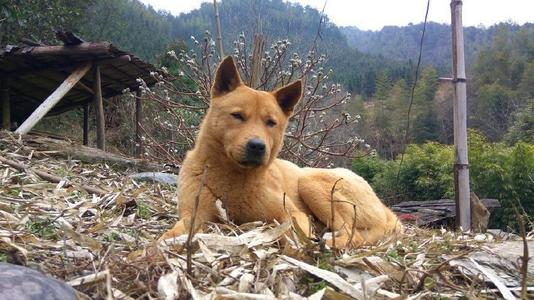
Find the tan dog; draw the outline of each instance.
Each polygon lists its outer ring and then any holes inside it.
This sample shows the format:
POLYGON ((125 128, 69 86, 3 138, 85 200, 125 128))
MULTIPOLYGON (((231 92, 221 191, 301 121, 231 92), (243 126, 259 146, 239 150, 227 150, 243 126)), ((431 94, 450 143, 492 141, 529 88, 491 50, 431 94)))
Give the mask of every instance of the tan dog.
POLYGON ((238 224, 259 220, 269 222, 275 220, 282 222, 293 217, 300 228, 311 237, 309 215, 313 215, 336 232, 336 248, 356 247, 364 243, 375 243, 388 234, 399 231, 400 224, 396 216, 380 201, 366 181, 347 169, 326 169, 300 168, 290 162, 276 158, 282 146, 284 131, 295 106, 302 96, 302 81, 296 81, 273 92, 258 91, 244 86, 232 58, 227 56, 219 65, 211 92, 212 100, 208 111, 201 125, 195 146, 186 156, 179 175, 179 222, 159 239, 163 240, 188 233, 197 196, 200 190, 198 207, 195 220, 195 231, 201 228, 205 222, 217 222, 218 212, 215 204, 217 199, 221 200, 229 218, 238 224), (330 195, 333 186, 338 179, 334 196, 334 224, 330 224, 332 219, 330 195))

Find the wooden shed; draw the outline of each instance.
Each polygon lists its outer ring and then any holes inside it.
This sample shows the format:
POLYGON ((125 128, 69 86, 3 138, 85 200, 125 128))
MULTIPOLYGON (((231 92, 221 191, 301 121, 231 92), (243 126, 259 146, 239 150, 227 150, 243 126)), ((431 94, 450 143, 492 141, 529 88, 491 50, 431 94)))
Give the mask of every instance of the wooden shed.
MULTIPOLYGON (((117 48, 108 42, 90 43, 83 40, 68 32, 60 33, 56 35, 63 41, 65 45, 55 46, 39 45, 19 47, 15 46, 8 46, 0 51, 0 78, 1 84, 0 103, 0 118, 3 129, 14 130, 19 133, 26 134, 44 117, 59 114, 72 109, 82 107, 84 111, 84 144, 88 145, 89 105, 94 105, 96 114, 97 142, 98 148, 105 149, 105 143, 103 98, 108 98, 122 94, 124 90, 137 91, 136 116, 139 122, 142 107, 138 79, 142 79, 148 87, 158 82, 151 74, 156 68, 131 54, 117 48)), ((138 127, 137 134, 138 141, 140 132, 138 127)))

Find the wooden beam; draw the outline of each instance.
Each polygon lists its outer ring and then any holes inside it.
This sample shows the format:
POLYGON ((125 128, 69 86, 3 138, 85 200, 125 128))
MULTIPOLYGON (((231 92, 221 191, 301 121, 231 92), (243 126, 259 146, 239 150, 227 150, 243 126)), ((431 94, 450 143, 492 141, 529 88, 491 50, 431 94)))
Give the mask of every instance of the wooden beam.
POLYGON ((83 105, 83 144, 84 146, 88 146, 89 140, 89 103, 87 103, 83 105))
POLYGON ((11 128, 11 112, 10 97, 9 84, 9 80, 4 80, 2 83, 1 96, 0 94, 2 105, 2 128, 6 130, 10 130, 11 128))
POLYGON ((29 132, 46 114, 48 112, 66 95, 87 72, 90 68, 91 64, 86 64, 79 67, 70 75, 63 82, 24 122, 19 128, 15 131, 20 134, 25 134, 29 132))
POLYGON ((29 47, 21 48, 6 54, 6 56, 31 56, 29 57, 41 56, 48 55, 46 56, 55 55, 75 55, 84 54, 89 55, 102 54, 106 54, 110 53, 111 47, 111 43, 107 42, 103 42, 101 43, 84 43, 74 46, 41 46, 29 47))
MULTIPOLYGON (((29 75, 35 75, 39 74, 43 72, 56 71, 65 71, 67 72, 72 69, 73 62, 67 62, 69 63, 54 64, 40 65, 37 67, 27 67, 19 68, 15 71, 7 72, 3 72, 0 77, 8 77, 12 78, 17 77, 29 75)), ((113 63, 119 62, 128 63, 132 60, 130 55, 123 55, 115 58, 111 58, 99 59, 98 61, 100 65, 107 65, 113 63)))
POLYGON ((142 101, 142 91, 143 90, 139 89, 136 92, 136 109, 135 120, 136 124, 135 149, 135 153, 136 157, 140 157, 142 155, 143 151, 143 146, 141 136, 141 122, 143 118, 142 101))
POLYGON ((103 103, 101 87, 101 80, 100 67, 96 61, 93 65, 93 89, 94 95, 93 100, 95 108, 96 119, 97 139, 97 148, 105 151, 105 121, 103 103))

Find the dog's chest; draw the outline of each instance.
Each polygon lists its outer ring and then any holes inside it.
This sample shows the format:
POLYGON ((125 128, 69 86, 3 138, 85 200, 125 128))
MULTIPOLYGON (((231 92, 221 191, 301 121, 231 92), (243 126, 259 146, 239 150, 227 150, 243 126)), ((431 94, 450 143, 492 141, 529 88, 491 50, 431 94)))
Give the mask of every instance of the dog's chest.
POLYGON ((229 219, 238 224, 256 221, 263 221, 270 222, 276 219, 277 214, 273 212, 279 209, 275 209, 283 206, 284 199, 284 191, 277 189, 273 189, 268 186, 262 185, 257 185, 253 186, 242 186, 238 189, 230 189, 220 197, 224 209, 225 209, 229 219))

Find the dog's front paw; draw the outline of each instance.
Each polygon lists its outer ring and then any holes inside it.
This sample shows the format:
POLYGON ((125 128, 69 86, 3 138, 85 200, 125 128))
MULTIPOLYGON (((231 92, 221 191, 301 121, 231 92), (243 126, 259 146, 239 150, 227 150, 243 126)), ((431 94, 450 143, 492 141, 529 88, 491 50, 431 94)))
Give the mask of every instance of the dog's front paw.
POLYGON ((165 240, 169 239, 174 238, 181 235, 181 233, 174 231, 176 230, 171 229, 163 234, 157 241, 160 242, 164 240, 165 240))
POLYGON ((188 233, 188 229, 185 225, 184 220, 180 220, 175 224, 173 228, 164 233, 158 240, 158 242, 169 239, 177 237, 188 233))

